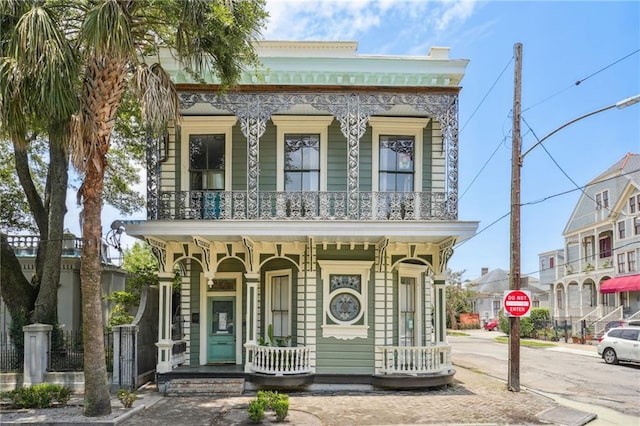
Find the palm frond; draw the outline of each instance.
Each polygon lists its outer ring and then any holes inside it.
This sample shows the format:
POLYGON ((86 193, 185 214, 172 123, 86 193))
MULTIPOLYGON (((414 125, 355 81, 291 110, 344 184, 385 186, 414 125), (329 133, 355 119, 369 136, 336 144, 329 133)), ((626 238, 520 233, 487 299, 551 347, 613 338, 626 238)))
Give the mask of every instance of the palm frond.
POLYGON ((124 2, 116 0, 106 0, 97 3, 94 7, 87 11, 81 30, 81 37, 92 50, 97 57, 109 56, 117 59, 126 61, 135 57, 135 43, 132 37, 132 27, 131 16, 129 8, 134 6, 128 2, 124 2))
POLYGON ((165 128, 167 123, 172 120, 178 121, 179 115, 179 105, 177 92, 175 86, 166 72, 159 64, 154 64, 150 66, 140 63, 136 69, 134 80, 134 88, 138 97, 141 101, 143 121, 155 132, 159 132, 165 128))
POLYGON ((33 7, 20 18, 7 50, 8 55, 14 59, 17 67, 23 75, 23 82, 22 89, 29 92, 28 99, 41 114, 49 116, 57 120, 67 118, 78 109, 77 97, 74 88, 78 78, 79 66, 78 57, 62 32, 55 16, 47 9, 43 7, 33 7))

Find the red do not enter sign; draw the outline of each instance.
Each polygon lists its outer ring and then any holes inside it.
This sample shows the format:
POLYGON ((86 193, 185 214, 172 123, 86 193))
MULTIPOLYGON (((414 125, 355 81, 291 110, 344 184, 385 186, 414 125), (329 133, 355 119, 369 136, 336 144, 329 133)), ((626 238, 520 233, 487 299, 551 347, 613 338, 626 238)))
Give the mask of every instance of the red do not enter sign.
POLYGON ((504 292, 503 303, 504 312, 506 316, 519 317, 527 317, 530 315, 531 303, 531 295, 529 291, 517 290, 507 290, 504 292))

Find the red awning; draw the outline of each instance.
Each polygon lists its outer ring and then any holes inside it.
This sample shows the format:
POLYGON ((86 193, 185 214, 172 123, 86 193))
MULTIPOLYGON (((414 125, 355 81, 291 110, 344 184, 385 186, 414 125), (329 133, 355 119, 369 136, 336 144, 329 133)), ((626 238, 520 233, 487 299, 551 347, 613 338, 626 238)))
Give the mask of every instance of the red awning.
POLYGON ((631 291, 640 291, 640 275, 633 275, 631 276, 627 276, 614 278, 604 281, 601 285, 600 289, 600 293, 615 293, 631 291))

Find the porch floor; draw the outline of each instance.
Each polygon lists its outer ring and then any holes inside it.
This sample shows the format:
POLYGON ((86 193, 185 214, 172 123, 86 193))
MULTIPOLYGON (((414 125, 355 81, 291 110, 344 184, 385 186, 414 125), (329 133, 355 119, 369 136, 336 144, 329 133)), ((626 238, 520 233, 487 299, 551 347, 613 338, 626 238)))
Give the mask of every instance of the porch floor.
POLYGON ((188 366, 179 366, 170 372, 158 374, 158 384, 168 383, 172 380, 189 379, 204 379, 241 378, 254 385, 272 388, 297 388, 310 386, 321 388, 328 385, 352 385, 364 385, 379 389, 422 389, 452 384, 455 371, 452 369, 442 373, 415 376, 395 375, 346 375, 324 374, 309 374, 278 376, 265 375, 256 373, 245 373, 243 365, 231 364, 212 364, 210 365, 188 366))

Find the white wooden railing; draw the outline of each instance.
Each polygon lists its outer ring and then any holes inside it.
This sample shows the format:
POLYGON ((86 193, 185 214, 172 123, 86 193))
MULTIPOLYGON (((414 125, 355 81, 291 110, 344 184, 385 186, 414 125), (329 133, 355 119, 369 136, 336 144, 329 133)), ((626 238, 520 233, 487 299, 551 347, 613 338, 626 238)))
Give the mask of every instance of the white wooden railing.
POLYGON ((302 346, 294 347, 283 347, 263 346, 251 343, 246 343, 245 347, 247 350, 247 367, 249 371, 258 373, 269 374, 277 376, 297 374, 303 374, 312 372, 310 361, 311 348, 302 346))
POLYGON ((435 373, 443 372, 452 368, 451 353, 451 346, 446 344, 440 344, 429 346, 386 346, 376 347, 376 350, 382 352, 382 366, 378 370, 379 374, 398 374, 413 375, 435 373))

